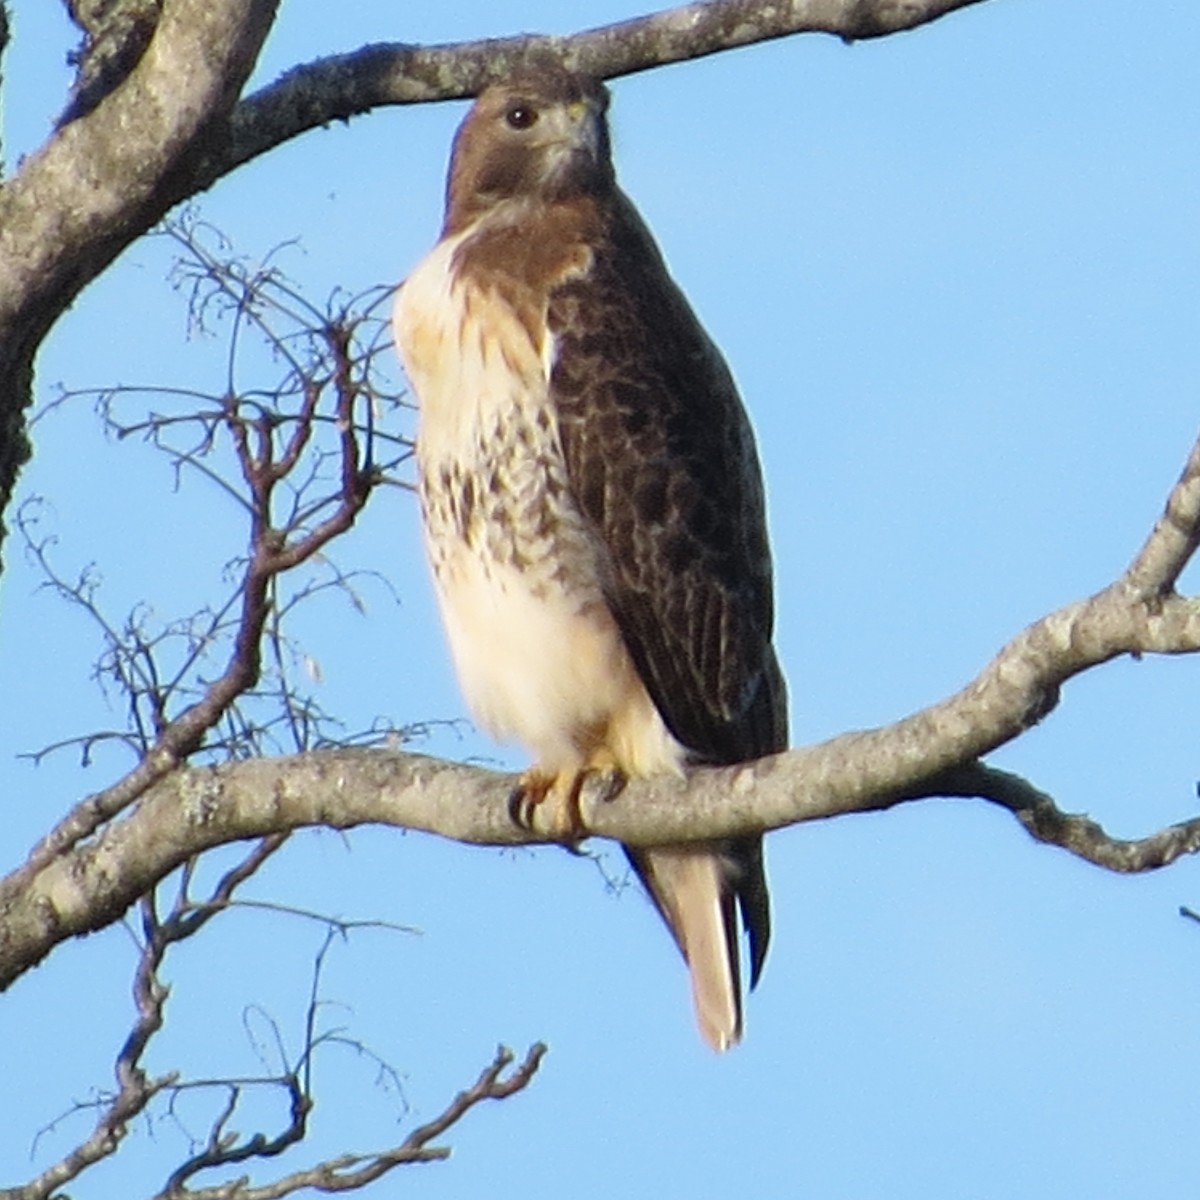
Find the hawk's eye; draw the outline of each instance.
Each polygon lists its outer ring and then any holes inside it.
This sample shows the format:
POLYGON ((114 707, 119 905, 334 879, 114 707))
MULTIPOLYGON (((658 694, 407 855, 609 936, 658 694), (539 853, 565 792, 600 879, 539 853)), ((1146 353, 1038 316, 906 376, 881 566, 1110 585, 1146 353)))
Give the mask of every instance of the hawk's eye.
POLYGON ((536 123, 539 115, 536 109, 525 104, 516 103, 507 110, 505 117, 507 124, 512 128, 518 130, 528 129, 536 123))

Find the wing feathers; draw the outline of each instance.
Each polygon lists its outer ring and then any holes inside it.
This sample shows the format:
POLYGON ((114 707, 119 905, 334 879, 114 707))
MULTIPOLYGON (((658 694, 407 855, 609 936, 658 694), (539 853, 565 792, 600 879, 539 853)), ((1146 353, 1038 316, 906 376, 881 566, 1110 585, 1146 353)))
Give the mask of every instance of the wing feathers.
POLYGON ((740 762, 783 747, 755 736, 759 723, 745 720, 767 688, 773 615, 764 499, 752 434, 727 367, 667 272, 656 247, 631 205, 618 192, 598 227, 588 270, 551 290, 548 316, 555 347, 550 382, 572 489, 608 553, 605 592, 638 670, 671 731, 699 759, 712 762, 740 762))

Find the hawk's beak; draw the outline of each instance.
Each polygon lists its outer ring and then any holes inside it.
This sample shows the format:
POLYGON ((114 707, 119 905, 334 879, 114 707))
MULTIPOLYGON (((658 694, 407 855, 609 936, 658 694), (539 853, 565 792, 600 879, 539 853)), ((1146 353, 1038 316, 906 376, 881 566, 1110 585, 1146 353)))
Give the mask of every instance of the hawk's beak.
POLYGON ((599 154, 598 137, 598 129, 595 106, 586 99, 580 99, 566 102, 563 107, 566 118, 566 143, 572 154, 582 152, 591 160, 596 160, 599 154))

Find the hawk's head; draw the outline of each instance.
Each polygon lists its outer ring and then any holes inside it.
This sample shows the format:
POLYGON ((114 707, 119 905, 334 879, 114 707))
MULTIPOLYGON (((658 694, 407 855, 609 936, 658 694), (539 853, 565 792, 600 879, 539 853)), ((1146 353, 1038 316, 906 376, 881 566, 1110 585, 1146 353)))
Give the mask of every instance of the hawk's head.
POLYGON ((517 200, 553 201, 611 190, 614 181, 606 116, 608 93, 602 82, 549 65, 523 71, 482 91, 455 136, 448 183, 445 233, 460 229, 501 203, 517 200))

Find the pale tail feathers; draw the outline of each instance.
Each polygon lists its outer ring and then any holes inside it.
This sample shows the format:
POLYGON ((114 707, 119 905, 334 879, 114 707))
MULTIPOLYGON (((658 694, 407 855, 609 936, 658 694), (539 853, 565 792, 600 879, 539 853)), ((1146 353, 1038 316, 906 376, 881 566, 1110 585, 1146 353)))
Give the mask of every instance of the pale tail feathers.
POLYGON ((719 1053, 738 1043, 742 1035, 742 1008, 735 899, 726 862, 711 849, 682 846, 629 851, 630 859, 663 916, 688 964, 697 1021, 705 1041, 719 1053))

